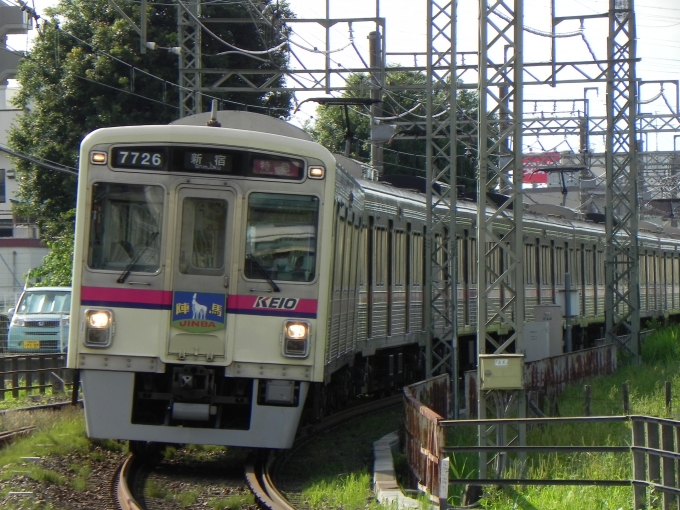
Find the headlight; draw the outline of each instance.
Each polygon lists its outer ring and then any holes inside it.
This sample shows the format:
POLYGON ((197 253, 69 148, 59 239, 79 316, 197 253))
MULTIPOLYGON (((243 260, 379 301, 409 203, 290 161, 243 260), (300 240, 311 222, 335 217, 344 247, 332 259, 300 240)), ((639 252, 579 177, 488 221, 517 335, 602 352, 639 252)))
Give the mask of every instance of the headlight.
POLYGON ((285 321, 284 327, 283 356, 302 358, 308 356, 310 327, 309 323, 304 321, 285 321))
POLYGON ((25 324, 25 320, 16 316, 15 315, 12 319, 11 324, 12 326, 16 326, 23 327, 25 324))
POLYGON ((109 310, 85 310, 85 335, 84 344, 89 347, 98 348, 106 348, 110 346, 113 334, 113 312, 109 310))

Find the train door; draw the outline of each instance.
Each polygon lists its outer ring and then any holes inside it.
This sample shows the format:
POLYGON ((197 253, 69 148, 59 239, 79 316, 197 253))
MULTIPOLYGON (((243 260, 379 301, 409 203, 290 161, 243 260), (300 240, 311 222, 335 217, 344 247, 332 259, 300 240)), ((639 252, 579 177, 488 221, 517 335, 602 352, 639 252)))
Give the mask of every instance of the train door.
POLYGON ((167 348, 167 355, 181 360, 204 361, 220 360, 230 363, 231 352, 227 349, 226 306, 234 239, 238 238, 233 231, 235 208, 235 192, 230 189, 203 188, 183 186, 178 191, 176 228, 177 232, 172 271, 172 326, 167 348))

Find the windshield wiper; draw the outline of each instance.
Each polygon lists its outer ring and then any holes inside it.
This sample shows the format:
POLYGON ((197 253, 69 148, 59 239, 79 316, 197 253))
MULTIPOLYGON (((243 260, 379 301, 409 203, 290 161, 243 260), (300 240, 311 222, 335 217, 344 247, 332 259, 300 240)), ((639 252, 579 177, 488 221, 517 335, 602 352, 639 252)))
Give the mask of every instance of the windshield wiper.
POLYGON ((254 257, 252 254, 246 254, 246 258, 251 261, 251 262, 262 276, 266 279, 271 286, 274 292, 280 292, 280 288, 278 286, 254 257))
POLYGON ((124 283, 126 279, 129 275, 131 273, 132 269, 144 253, 150 246, 159 234, 159 232, 154 232, 149 238, 143 247, 139 251, 136 256, 132 259, 118 278, 116 283, 124 283))

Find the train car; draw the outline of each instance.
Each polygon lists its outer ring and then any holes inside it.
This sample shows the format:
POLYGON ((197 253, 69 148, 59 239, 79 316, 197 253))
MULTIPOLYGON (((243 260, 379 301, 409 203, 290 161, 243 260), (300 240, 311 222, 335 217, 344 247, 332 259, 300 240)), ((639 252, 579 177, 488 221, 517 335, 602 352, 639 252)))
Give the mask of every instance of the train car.
MULTIPOLYGON (((80 371, 89 437, 130 440, 135 449, 149 442, 209 444, 267 448, 290 448, 301 420, 314 420, 346 405, 356 396, 388 393, 423 378, 423 354, 426 343, 424 280, 426 206, 423 179, 405 178, 379 183, 373 170, 347 158, 331 154, 302 131, 281 120, 244 112, 219 112, 188 117, 167 126, 136 126, 100 129, 88 135, 81 144, 68 366, 80 371)), ((556 303, 565 290, 565 273, 569 273, 578 299, 571 321, 575 348, 590 347, 604 334, 604 226, 583 216, 527 210, 525 217, 524 319, 530 322, 535 306, 556 303)), ((680 313, 680 229, 640 232, 642 316, 651 318, 680 313)), ((458 203, 456 240, 458 249, 457 313, 461 370, 475 367, 477 347, 476 204, 461 198, 458 203)), ((497 320, 488 324, 489 334, 501 339, 510 332, 497 320)), ((444 287, 443 276, 434 274, 432 285, 444 287)), ((444 231, 433 231, 435 244, 443 241, 444 231)), ((506 299, 500 292, 489 299, 506 299)), ((499 270, 507 261, 494 261, 499 270)))
MULTIPOLYGON (((392 344, 415 344, 408 359, 418 362, 418 343, 422 343, 422 320, 411 319, 409 337, 405 312, 411 307, 422 309, 422 281, 407 293, 405 283, 391 281, 392 271, 406 272, 401 261, 394 267, 383 264, 377 273, 361 267, 359 254, 370 249, 375 262, 385 260, 390 243, 404 243, 409 207, 401 208, 402 221, 376 217, 381 240, 368 239, 363 207, 396 211, 396 197, 379 197, 366 201, 357 180, 364 170, 349 159, 341 162, 304 132, 280 120, 242 112, 220 112, 211 120, 225 127, 206 126, 210 114, 197 115, 170 125, 109 128, 93 132, 82 141, 74 261, 72 322, 67 366, 79 370, 85 401, 87 430, 90 437, 126 439, 142 444, 146 441, 286 448, 292 444, 306 401, 313 416, 327 413, 358 392, 398 386, 404 373, 404 350, 380 358, 361 335, 369 335, 375 340, 398 338, 392 344), (370 352, 371 361, 354 368, 356 350, 370 352), (388 285, 404 287, 396 301, 384 291, 388 285)), ((418 251, 422 249, 424 208, 415 194, 397 190, 401 200, 411 199, 417 212, 418 251)), ((390 340, 384 340, 379 347, 390 348, 390 340)))

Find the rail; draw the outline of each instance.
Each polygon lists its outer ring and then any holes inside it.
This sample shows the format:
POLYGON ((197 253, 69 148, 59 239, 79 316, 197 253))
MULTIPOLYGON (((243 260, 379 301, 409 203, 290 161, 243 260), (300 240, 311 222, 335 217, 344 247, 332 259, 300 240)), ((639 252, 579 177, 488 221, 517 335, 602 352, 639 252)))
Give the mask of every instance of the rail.
POLYGON ((0 357, 0 400, 6 399, 8 394, 16 399, 23 395, 44 395, 48 389, 54 394, 64 392, 68 386, 72 385, 72 373, 65 368, 66 360, 66 354, 37 354, 8 355, 0 357))
POLYGON ((418 400, 418 396, 431 394, 433 386, 439 392, 449 387, 447 375, 404 388, 404 398, 406 418, 406 449, 410 470, 421 490, 427 492, 434 501, 438 502, 441 509, 448 508, 449 485, 481 486, 486 485, 571 485, 628 486, 633 488, 633 509, 647 508, 652 498, 652 491, 662 494, 663 509, 676 508, 680 505, 680 421, 638 415, 560 418, 513 418, 494 420, 447 420, 418 400), (521 475, 516 477, 480 478, 471 477, 461 478, 449 477, 449 455, 482 452, 516 458, 526 454, 587 452, 592 453, 615 453, 630 457, 632 479, 529 479, 524 477, 522 469, 515 470, 521 475), (476 431, 484 427, 518 426, 522 424, 533 426, 548 426, 562 424, 596 423, 630 423, 631 436, 625 445, 592 445, 560 446, 548 445, 514 446, 505 445, 493 446, 452 446, 446 444, 446 429, 469 427, 476 431))

